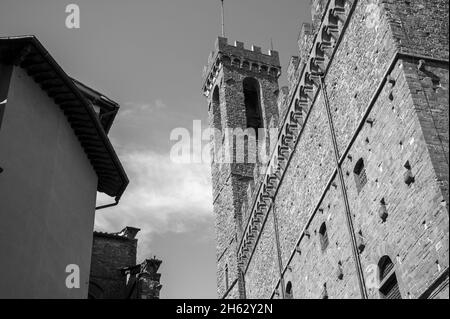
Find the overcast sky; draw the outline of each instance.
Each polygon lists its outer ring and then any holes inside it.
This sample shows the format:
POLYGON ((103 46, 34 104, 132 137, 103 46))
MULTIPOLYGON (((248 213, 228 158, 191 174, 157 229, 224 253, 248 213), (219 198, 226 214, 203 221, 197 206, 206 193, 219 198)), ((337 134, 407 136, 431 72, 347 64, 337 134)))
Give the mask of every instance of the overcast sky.
MULTIPOLYGON (((121 104, 121 109, 111 130, 110 137, 130 179, 130 184, 118 207, 97 212, 95 229, 114 233, 128 225, 143 229, 139 235, 138 262, 155 255, 163 260, 161 268, 162 298, 216 298, 214 223, 212 206, 209 164, 178 164, 170 161, 169 154, 173 142, 169 141, 170 132, 177 127, 192 129, 192 120, 200 120, 207 126, 207 104, 201 93, 201 79, 202 69, 220 31, 220 0, 79 0, 75 1, 49 0, 0 0, 0 36, 35 34, 68 74, 121 104), (78 4, 81 12, 80 29, 67 29, 65 7, 70 3, 78 4)), ((310 0, 225 0, 225 27, 229 42, 243 41, 248 49, 254 44, 268 51, 272 37, 275 50, 279 50, 284 73, 290 56, 297 55, 297 37, 301 23, 310 21, 310 0)), ((286 84, 285 72, 279 82, 286 84)))

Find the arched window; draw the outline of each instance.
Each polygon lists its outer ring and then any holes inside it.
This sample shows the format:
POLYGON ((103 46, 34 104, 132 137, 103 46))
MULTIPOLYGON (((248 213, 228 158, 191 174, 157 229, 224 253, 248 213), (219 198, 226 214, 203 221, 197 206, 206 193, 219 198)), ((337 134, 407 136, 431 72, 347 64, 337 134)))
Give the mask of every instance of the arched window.
POLYGON ((224 55, 222 58, 222 60, 223 64, 227 65, 231 64, 231 58, 228 56, 224 55))
POLYGON ((397 279, 395 272, 394 265, 392 261, 389 256, 385 256, 380 259, 378 264, 379 272, 379 276, 380 286, 379 291, 382 299, 402 299, 397 279))
POLYGON ((220 95, 219 88, 217 85, 214 89, 212 98, 212 102, 213 122, 214 128, 221 130, 222 130, 222 121, 221 117, 220 100, 220 95))
POLYGON ((286 286, 285 295, 285 299, 293 299, 293 292, 292 285, 291 281, 289 281, 286 286))
POLYGON ((258 129, 264 127, 262 119, 261 110, 260 97, 259 88, 260 90, 259 84, 257 80, 253 78, 246 78, 243 82, 244 100, 246 112, 247 128, 253 128, 255 131, 257 137, 258 135, 258 129))
POLYGON ((329 243, 326 224, 325 221, 321 226, 319 230, 320 242, 321 246, 321 250, 324 251, 327 249, 329 243))
POLYGON ((321 299, 329 299, 328 293, 327 290, 327 283, 324 283, 323 286, 321 297, 321 299))
POLYGON ((213 146, 210 153, 213 164, 214 163, 220 162, 221 158, 219 158, 220 154, 220 150, 222 143, 223 132, 222 129, 222 121, 221 112, 220 93, 219 88, 220 87, 216 86, 213 91, 212 99, 211 104, 211 113, 212 119, 212 126, 214 130, 214 136, 210 136, 214 141, 213 146))
POLYGON ((366 185, 367 181, 367 177, 364 162, 363 158, 359 159, 355 166, 354 171, 354 175, 356 186, 358 192, 359 194, 365 185, 366 185))

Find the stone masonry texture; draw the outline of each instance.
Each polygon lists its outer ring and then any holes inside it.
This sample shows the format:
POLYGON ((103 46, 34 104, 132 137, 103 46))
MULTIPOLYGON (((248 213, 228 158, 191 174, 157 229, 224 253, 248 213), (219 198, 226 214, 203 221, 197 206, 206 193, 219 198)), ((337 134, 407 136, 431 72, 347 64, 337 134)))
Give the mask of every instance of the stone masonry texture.
POLYGON ((155 258, 144 260, 141 264, 136 264, 137 244, 137 240, 135 237, 139 229, 131 227, 127 227, 118 233, 110 233, 94 232, 89 285, 89 299, 159 299, 160 290, 161 290, 160 280, 161 274, 157 273, 162 261, 155 258))
MULTIPOLYGON (((290 87, 279 89, 277 82, 280 70, 277 51, 266 55, 258 48, 246 49, 241 42, 231 45, 223 38, 219 38, 205 70, 203 91, 208 98, 210 125, 215 128, 245 128, 246 117, 243 88, 244 78, 252 77, 258 81, 264 127, 278 127, 282 138, 295 106, 305 96, 306 79, 313 79, 312 89, 300 112, 299 129, 285 163, 277 177, 277 183, 266 212, 255 218, 259 209, 259 190, 266 189, 271 172, 260 175, 254 173, 254 164, 212 163, 212 178, 217 240, 217 280, 219 296, 225 298, 382 298, 379 261, 386 257, 391 259, 401 298, 449 298, 448 280, 449 254, 449 123, 448 20, 449 4, 447 0, 312 0, 311 4, 313 23, 300 26, 299 53, 291 59, 287 72, 290 87), (310 78, 315 66, 322 67, 323 80, 310 78), (358 163, 364 163, 364 183, 357 171, 358 163), (214 105, 212 96, 215 88, 219 91, 219 105, 214 105), (321 230, 326 225, 326 246, 321 230), (326 40, 328 30, 332 40, 326 40), (323 57, 318 55, 325 46, 323 57)), ((220 134, 214 137, 214 145, 220 145, 223 139, 220 134)), ((275 157, 279 150, 272 144, 270 150, 275 157)))
POLYGON ((95 232, 94 238, 91 267, 91 274, 90 278, 91 286, 90 292, 97 291, 101 292, 101 296, 97 295, 91 296, 97 299, 121 299, 125 297, 126 281, 121 269, 136 265, 137 239, 130 239, 125 237, 121 237, 106 233, 101 233, 95 232))

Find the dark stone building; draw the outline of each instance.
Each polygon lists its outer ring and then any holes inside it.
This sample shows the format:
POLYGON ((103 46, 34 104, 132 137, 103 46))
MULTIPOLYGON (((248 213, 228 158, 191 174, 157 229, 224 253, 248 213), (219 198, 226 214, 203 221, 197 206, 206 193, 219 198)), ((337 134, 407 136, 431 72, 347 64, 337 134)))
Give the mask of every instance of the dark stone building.
POLYGON ((139 232, 139 228, 127 227, 118 233, 110 233, 94 232, 94 238, 91 263, 91 270, 89 284, 89 298, 94 299, 159 299, 160 288, 161 290, 160 280, 161 274, 157 273, 161 261, 155 258, 147 259, 140 264, 136 264, 137 244, 136 234, 139 232))
MULTIPOLYGON (((449 230, 448 198, 449 160, 448 110, 449 96, 448 0, 383 1, 379 0, 313 0, 312 5, 313 23, 301 26, 299 38, 299 56, 292 58, 288 70, 289 87, 278 89, 278 80, 281 69, 277 52, 262 53, 258 46, 248 50, 239 41, 233 45, 220 37, 204 71, 203 92, 208 98, 210 126, 221 131, 214 136, 212 154, 216 155, 226 138, 225 129, 262 128, 270 148, 269 161, 223 162, 215 155, 212 163, 213 198, 217 238, 217 282, 219 297, 227 298, 448 298, 449 230), (273 127, 277 128, 277 135, 270 132, 273 127)), ((230 142, 232 154, 241 152, 230 142)))

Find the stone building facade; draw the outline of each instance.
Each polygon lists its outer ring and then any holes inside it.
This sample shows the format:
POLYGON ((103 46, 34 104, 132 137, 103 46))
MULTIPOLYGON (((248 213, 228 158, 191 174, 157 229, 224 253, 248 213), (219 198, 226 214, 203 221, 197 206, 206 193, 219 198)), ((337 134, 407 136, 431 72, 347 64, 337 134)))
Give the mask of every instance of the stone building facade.
POLYGON ((229 44, 226 38, 219 38, 204 70, 203 92, 208 99, 210 126, 219 130, 213 137, 212 183, 217 240, 217 284, 219 297, 227 298, 448 298, 449 228, 448 200, 449 160, 448 109, 449 97, 448 0, 383 1, 379 0, 312 0, 313 23, 302 25, 298 41, 299 55, 291 59, 287 72, 290 87, 278 89, 278 80, 281 70, 277 51, 263 54, 257 46, 247 50, 242 43, 229 44), (222 161, 217 150, 228 147, 235 156, 239 151, 234 143, 224 143, 227 128, 261 128, 266 134, 258 145, 270 144, 269 161, 222 161))
POLYGON ((89 284, 89 299, 159 299, 160 291, 162 287, 160 283, 161 274, 157 273, 162 261, 155 258, 147 259, 140 264, 136 264, 137 244, 136 236, 140 229, 132 227, 127 227, 118 233, 112 233, 94 232, 94 238, 92 251, 91 268, 89 284))

